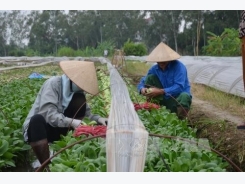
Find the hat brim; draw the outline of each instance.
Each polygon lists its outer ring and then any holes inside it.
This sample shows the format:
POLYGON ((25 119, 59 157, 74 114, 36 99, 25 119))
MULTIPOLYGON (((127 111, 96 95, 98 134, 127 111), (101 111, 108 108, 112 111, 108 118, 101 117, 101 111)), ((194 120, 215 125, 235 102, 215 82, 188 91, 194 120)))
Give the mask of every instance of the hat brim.
POLYGON ((146 61, 151 62, 164 62, 173 61, 180 58, 181 57, 178 53, 173 50, 168 46, 162 42, 158 44, 158 47, 157 45, 151 53, 150 53, 146 59, 146 61))
POLYGON ((86 92, 90 94, 95 95, 99 93, 98 83, 95 66, 93 62, 87 61, 75 61, 71 60, 73 61, 62 61, 59 63, 60 67, 67 77, 73 82, 80 88, 86 92))

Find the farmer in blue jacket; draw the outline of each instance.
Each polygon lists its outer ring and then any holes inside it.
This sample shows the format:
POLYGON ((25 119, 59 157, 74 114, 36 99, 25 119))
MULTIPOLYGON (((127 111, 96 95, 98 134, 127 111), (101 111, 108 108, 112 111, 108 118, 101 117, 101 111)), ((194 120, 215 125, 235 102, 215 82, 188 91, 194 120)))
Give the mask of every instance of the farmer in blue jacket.
POLYGON ((137 87, 139 94, 146 96, 148 100, 152 100, 157 101, 160 105, 164 106, 172 112, 177 114, 180 119, 185 119, 189 111, 192 102, 191 87, 188 79, 187 70, 184 64, 179 61, 180 55, 173 50, 168 46, 162 42, 150 53, 151 54, 147 57, 146 61, 156 63, 148 71, 146 76, 142 77, 137 87))

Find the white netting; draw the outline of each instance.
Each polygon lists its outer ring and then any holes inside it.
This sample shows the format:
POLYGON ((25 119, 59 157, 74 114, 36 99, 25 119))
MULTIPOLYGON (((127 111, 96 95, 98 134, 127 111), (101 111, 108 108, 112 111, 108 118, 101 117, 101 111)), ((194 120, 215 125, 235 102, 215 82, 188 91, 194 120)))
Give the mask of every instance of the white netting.
POLYGON ((130 98, 127 87, 125 83, 115 67, 106 59, 101 58, 102 63, 107 63, 108 69, 110 73, 111 101, 111 106, 107 129, 106 137, 107 155, 107 171, 112 172, 142 172, 144 169, 145 160, 147 148, 148 138, 148 133, 145 129, 143 124, 139 118, 134 108, 134 106, 130 98))

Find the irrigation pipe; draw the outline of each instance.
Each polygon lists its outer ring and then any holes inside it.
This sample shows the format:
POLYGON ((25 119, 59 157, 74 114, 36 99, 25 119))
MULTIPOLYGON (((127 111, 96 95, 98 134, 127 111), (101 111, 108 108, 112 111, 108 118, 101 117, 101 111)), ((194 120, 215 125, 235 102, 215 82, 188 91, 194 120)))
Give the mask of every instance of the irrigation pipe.
POLYGON ((36 171, 36 172, 40 172, 41 171, 50 163, 51 159, 58 155, 58 154, 71 147, 75 145, 86 141, 89 140, 96 138, 105 136, 107 134, 103 134, 95 136, 94 136, 83 139, 75 142, 61 149, 56 153, 48 159, 43 163, 42 164, 36 171))
MULTIPOLYGON (((201 146, 207 149, 209 149, 217 154, 222 157, 231 165, 239 172, 244 172, 240 169, 242 168, 240 168, 228 158, 224 155, 218 151, 214 149, 201 144, 198 146, 201 146)), ((188 139, 181 138, 181 137, 170 136, 158 134, 151 134, 151 133, 148 135, 161 138, 164 138, 177 139, 181 140, 191 143, 196 144, 196 142, 188 140, 188 139)))
POLYGON ((163 155, 160 150, 159 146, 157 145, 155 141, 153 141, 157 151, 163 162, 165 166, 165 167, 169 173, 171 171, 168 165, 165 161, 165 159, 163 155))
MULTIPOLYGON (((88 140, 91 140, 95 138, 106 136, 106 134, 103 134, 99 135, 93 136, 74 142, 74 143, 67 146, 61 149, 48 159, 43 163, 41 165, 36 171, 36 172, 40 172, 50 163, 51 159, 58 155, 58 154, 71 147, 77 144, 84 142, 88 140)), ((235 170, 239 172, 243 172, 241 168, 240 168, 228 158, 224 155, 218 151, 216 150, 201 144, 198 145, 201 146, 207 149, 209 149, 217 154, 226 160, 235 170)), ((157 137, 161 138, 176 139, 181 140, 194 144, 196 144, 196 142, 183 138, 174 136, 171 136, 159 134, 155 134, 149 133, 149 136, 157 137)))
POLYGON ((0 68, 0 72, 3 71, 15 69, 27 68, 31 67, 35 67, 42 66, 48 64, 55 63, 55 61, 46 61, 48 62, 44 62, 37 64, 30 64, 22 66, 15 66, 3 68, 0 68))

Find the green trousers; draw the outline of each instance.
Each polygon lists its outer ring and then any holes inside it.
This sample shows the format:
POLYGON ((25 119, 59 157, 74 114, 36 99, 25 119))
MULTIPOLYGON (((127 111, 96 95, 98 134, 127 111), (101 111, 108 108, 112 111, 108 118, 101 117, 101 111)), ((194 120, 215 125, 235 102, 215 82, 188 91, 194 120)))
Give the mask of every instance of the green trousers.
MULTIPOLYGON (((183 91, 180 95, 175 98, 174 97, 170 97, 166 99, 167 98, 161 97, 163 98, 155 97, 153 100, 158 102, 161 105, 166 107, 166 109, 168 109, 173 113, 177 113, 177 107, 180 106, 184 107, 185 109, 189 110, 192 102, 192 98, 191 97, 188 93, 184 92, 183 91)), ((160 81, 156 75, 148 75, 145 80, 145 85, 148 86, 153 86, 158 88, 163 89, 163 87, 160 81)))

